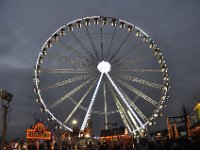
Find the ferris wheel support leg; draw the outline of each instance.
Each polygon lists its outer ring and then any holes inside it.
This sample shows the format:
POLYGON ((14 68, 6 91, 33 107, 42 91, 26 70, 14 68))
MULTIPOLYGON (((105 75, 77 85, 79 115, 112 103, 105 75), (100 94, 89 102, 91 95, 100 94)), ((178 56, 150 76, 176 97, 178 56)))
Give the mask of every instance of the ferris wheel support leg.
POLYGON ((101 73, 101 75, 99 79, 96 87, 93 95, 91 100, 90 104, 86 113, 86 115, 82 124, 81 129, 81 130, 85 130, 84 129, 87 124, 87 122, 91 114, 92 108, 93 105, 98 91, 102 78, 104 73, 101 73))
POLYGON ((129 117, 128 117, 126 112, 122 106, 118 98, 117 97, 117 96, 111 87, 111 86, 110 84, 110 88, 112 95, 113 95, 116 106, 118 108, 119 112, 120 115, 125 126, 129 131, 131 134, 132 130, 135 131, 134 126, 133 128, 132 122, 131 122, 129 117))
POLYGON ((106 91, 106 86, 104 82, 104 91, 103 89, 104 93, 104 106, 105 120, 105 129, 108 129, 108 121, 107 108, 107 104, 106 91))
POLYGON ((133 115, 140 125, 143 130, 145 128, 143 123, 141 121, 137 115, 132 109, 131 107, 127 102, 123 95, 118 88, 108 73, 105 73, 112 85, 115 89, 125 104, 131 113, 132 115, 133 113, 133 115))
POLYGON ((124 91, 120 88, 119 88, 122 93, 129 104, 140 117, 144 122, 148 121, 147 117, 143 114, 143 113, 135 104, 124 91))

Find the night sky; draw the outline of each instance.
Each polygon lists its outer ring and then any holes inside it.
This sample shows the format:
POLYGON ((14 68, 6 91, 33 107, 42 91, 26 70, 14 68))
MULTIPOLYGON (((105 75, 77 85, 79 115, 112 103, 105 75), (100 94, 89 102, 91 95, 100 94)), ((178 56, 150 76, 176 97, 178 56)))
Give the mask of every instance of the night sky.
MULTIPOLYGON (((40 114, 40 107, 35 101, 35 95, 33 91, 33 70, 37 57, 42 45, 46 40, 56 29, 72 20, 88 16, 109 16, 122 19, 132 23, 143 29, 147 33, 154 39, 161 49, 169 68, 170 78, 170 97, 167 103, 167 108, 163 110, 163 118, 157 120, 157 125, 151 128, 153 130, 166 127, 166 122, 165 117, 179 115, 182 103, 192 112, 196 103, 200 98, 200 84, 199 80, 200 74, 199 64, 200 50, 199 38, 200 32, 200 1, 196 0, 153 0, 149 1, 143 0, 101 0, 97 1, 91 0, 72 0, 68 1, 64 0, 55 1, 51 0, 45 0, 41 1, 37 0, 32 1, 20 0, 16 1, 6 0, 0 0, 0 60, 0 89, 4 89, 14 94, 13 100, 11 103, 11 108, 7 137, 12 138, 24 136, 26 128, 33 124, 34 120, 31 116, 34 114, 40 114), (193 98, 195 94, 197 99, 193 98)), ((2 130, 2 124, 0 124, 0 130, 2 130)), ((2 122, 2 117, 0 117, 0 122, 2 122)))

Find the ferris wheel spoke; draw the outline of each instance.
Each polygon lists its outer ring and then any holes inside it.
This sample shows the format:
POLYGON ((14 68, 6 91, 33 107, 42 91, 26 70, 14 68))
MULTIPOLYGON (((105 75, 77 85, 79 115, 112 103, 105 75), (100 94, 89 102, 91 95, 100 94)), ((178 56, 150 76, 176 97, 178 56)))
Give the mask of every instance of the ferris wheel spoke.
MULTIPOLYGON (((92 114, 96 114, 105 115, 105 112, 99 111, 92 111, 92 114)), ((107 111, 107 115, 118 113, 118 110, 113 110, 108 112, 107 111)), ((79 108, 82 110, 87 111, 88 108, 85 107, 80 105, 79 108)), ((69 98, 76 106, 77 104, 77 103, 70 95, 69 98)))
POLYGON ((132 32, 129 32, 125 38, 120 45, 113 55, 111 57, 109 61, 112 62, 112 60, 116 57, 118 53, 126 42, 130 36, 132 32))
POLYGON ((73 36, 76 41, 81 47, 90 58, 90 59, 95 60, 96 60, 94 56, 92 54, 88 49, 81 41, 72 30, 71 32, 70 32, 72 36, 73 36))
POLYGON ((93 62, 91 59, 87 57, 83 54, 77 50, 68 45, 67 44, 60 41, 59 40, 58 44, 65 48, 67 51, 71 51, 71 52, 82 60, 84 60, 88 62, 93 62))
POLYGON ((126 58, 127 58, 127 55, 128 57, 131 51, 132 53, 134 49, 135 51, 138 47, 139 49, 139 46, 141 46, 143 42, 142 41, 140 42, 135 46, 132 47, 126 52, 121 56, 114 60, 113 59, 113 64, 119 63, 126 58))
POLYGON ((135 104, 124 91, 120 88, 120 90, 129 104, 131 107, 132 105, 132 109, 133 108, 136 113, 137 111, 137 113, 143 120, 143 122, 149 121, 148 120, 147 118, 143 113, 135 104))
POLYGON ((64 73, 69 74, 87 74, 92 73, 95 71, 92 72, 91 69, 86 69, 78 68, 74 69, 70 68, 59 69, 61 68, 52 69, 46 68, 42 68, 40 69, 41 73, 49 73, 62 74, 66 74, 64 73))
POLYGON ((84 87, 85 86, 95 78, 90 78, 90 79, 84 82, 83 83, 72 90, 59 99, 54 103, 52 105, 51 104, 49 108, 52 109, 56 107, 57 105, 61 103, 65 100, 70 96, 74 94, 84 87))
POLYGON ((46 90, 52 89, 66 85, 80 80, 86 79, 94 75, 95 74, 89 74, 87 75, 82 75, 71 78, 63 81, 57 82, 48 86, 43 87, 41 88, 41 92, 48 91, 46 90))
POLYGON ((117 81, 122 85, 137 95, 138 95, 148 102, 155 106, 156 108, 158 105, 157 101, 154 100, 139 90, 133 87, 126 82, 118 79, 117 81))
MULTIPOLYGON (((99 111, 92 111, 92 114, 96 114, 105 115, 105 112, 99 111)), ((114 110, 107 112, 107 115, 118 113, 119 113, 118 110, 114 110)), ((80 105, 79 108, 82 110, 87 111, 88 108, 85 107, 80 105)), ((77 103, 70 95, 69 98, 76 106, 77 104, 77 103)))
MULTIPOLYGON (((68 116, 64 122, 62 123, 66 124, 74 114, 75 113, 77 109, 81 107, 81 104, 85 99, 89 92, 90 92, 97 81, 97 79, 96 79, 86 92, 79 101, 76 105, 72 111, 68 116)), ((70 99, 72 99, 71 96, 70 99)), ((86 109, 87 111, 87 108, 86 109)))
POLYGON ((129 60, 125 61, 118 62, 114 65, 117 67, 123 67, 133 64, 140 62, 142 62, 149 59, 154 57, 154 55, 152 54, 144 54, 146 55, 139 57, 141 58, 133 58, 129 60))
POLYGON ((102 32, 102 25, 100 31, 101 29, 101 44, 102 56, 101 55, 102 59, 103 61, 104 59, 104 49, 103 46, 104 48, 103 44, 102 35, 103 30, 102 32))
POLYGON ((122 78, 120 79, 123 79, 131 81, 144 85, 155 88, 162 90, 163 88, 163 86, 159 84, 148 81, 143 79, 137 78, 136 77, 125 74, 120 74, 115 76, 122 78))
POLYGON ((139 69, 125 68, 118 67, 114 67, 112 68, 120 72, 149 72, 162 73, 162 70, 160 69, 154 69, 156 68, 149 69, 151 68, 145 69, 147 68, 143 69, 139 69))
POLYGON ((96 96, 99 89, 100 84, 103 77, 103 73, 101 73, 101 74, 96 87, 94 92, 90 103, 88 109, 86 113, 86 115, 82 124, 81 129, 82 130, 84 130, 85 126, 86 127, 88 120, 91 115, 92 109, 96 96))
POLYGON ((114 99, 116 106, 119 111, 119 113, 125 126, 129 131, 130 133, 133 129, 134 131, 134 129, 133 125, 128 116, 125 110, 117 97, 117 96, 109 84, 110 88, 108 89, 110 89, 114 99))
MULTIPOLYGON (((133 103, 137 102, 135 101, 141 96, 137 95, 136 95, 132 101, 133 103)), ((142 86, 141 90, 143 90, 143 87, 145 86, 142 86)))
POLYGON ((126 106, 134 117, 138 122, 140 124, 141 128, 145 129, 144 128, 144 125, 141 121, 137 115, 132 109, 131 107, 126 100, 123 95, 118 88, 108 73, 105 73, 109 80, 111 84, 115 89, 119 95, 120 97, 123 101, 126 106))
POLYGON ((92 47, 92 49, 98 61, 100 61, 100 58, 98 54, 94 43, 91 35, 86 25, 85 27, 86 33, 89 39, 90 43, 92 47))
POLYGON ((106 55, 106 59, 108 59, 109 58, 112 45, 113 41, 116 31, 116 29, 117 25, 116 25, 113 33, 112 36, 109 46, 108 51, 106 55))
POLYGON ((128 64, 126 65, 140 62, 142 62, 149 59, 154 57, 154 55, 152 54, 145 54, 145 55, 138 58, 132 59, 133 60, 129 60, 123 63, 126 64, 128 64))
MULTIPOLYGON (((113 111, 109 111, 108 110, 107 115, 118 113, 120 112, 117 110, 111 110, 113 111)), ((93 111, 92 114, 96 114, 105 115, 105 112, 103 111, 104 112, 100 111, 93 111)))
POLYGON ((65 62, 69 62, 67 63, 78 65, 82 67, 89 68, 90 68, 89 64, 88 64, 85 62, 75 60, 66 56, 61 55, 56 53, 48 52, 48 56, 52 58, 54 58, 62 62, 64 61, 65 62))
MULTIPOLYGON (((76 106, 77 104, 77 103, 70 95, 69 98, 76 106)), ((79 108, 82 110, 87 111, 87 108, 83 106, 80 105, 79 108)))

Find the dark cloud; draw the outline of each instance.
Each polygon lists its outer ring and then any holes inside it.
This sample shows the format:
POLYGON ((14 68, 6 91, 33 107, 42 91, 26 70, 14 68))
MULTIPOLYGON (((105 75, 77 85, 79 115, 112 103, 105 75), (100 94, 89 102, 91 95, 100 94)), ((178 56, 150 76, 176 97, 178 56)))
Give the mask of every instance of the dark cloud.
MULTIPOLYGON (((129 21, 143 29, 156 41, 161 48, 168 64, 171 77, 171 83, 170 98, 167 103, 168 107, 164 111, 164 117, 169 115, 171 116, 176 115, 181 104, 185 104, 191 111, 195 104, 194 94, 200 97, 200 86, 199 82, 200 70, 198 64, 200 53, 200 49, 199 38, 200 32, 199 28, 200 24, 200 9, 199 11, 200 2, 196 0, 191 1, 183 0, 160 0, 144 1, 146 0, 126 1, 114 0, 110 1, 104 0, 95 1, 91 0, 80 1, 76 0, 70 1, 28 1, 24 0, 16 1, 10 1, 2 0, 0 3, 0 31, 1 35, 0 40, 0 88, 6 89, 15 95, 11 104, 12 107, 11 116, 8 132, 8 137, 17 137, 25 134, 25 128, 29 126, 34 121, 29 117, 34 113, 39 112, 39 106, 35 103, 34 98, 32 77, 33 75, 33 68, 40 48, 50 34, 63 24, 75 19, 87 16, 100 15, 111 16, 129 21)), ((156 127, 165 127, 165 123, 159 119, 156 127)))
POLYGON ((35 98, 33 90, 33 86, 31 83, 33 71, 30 69, 18 69, 7 66, 9 68, 1 68, 1 74, 0 87, 14 94, 13 100, 10 104, 11 108, 10 115, 8 131, 8 137, 12 138, 16 137, 15 132, 19 134, 21 136, 25 134, 25 129, 31 125, 33 121, 31 117, 34 113, 36 113, 40 112, 40 108, 39 107, 35 102, 34 100, 35 98))

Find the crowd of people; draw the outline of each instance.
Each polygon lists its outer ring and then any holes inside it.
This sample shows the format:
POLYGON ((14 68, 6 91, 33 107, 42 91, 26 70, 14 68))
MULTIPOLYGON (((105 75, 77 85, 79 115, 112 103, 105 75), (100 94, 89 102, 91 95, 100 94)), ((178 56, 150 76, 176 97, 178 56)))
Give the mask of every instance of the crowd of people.
MULTIPOLYGON (((149 140, 145 139, 141 140, 119 140, 101 141, 97 141, 95 142, 91 141, 86 144, 85 147, 78 147, 80 146, 74 147, 75 146, 68 144, 70 143, 62 143, 61 148, 59 144, 60 143, 55 143, 54 146, 54 150, 60 150, 60 148, 63 150, 73 150, 77 149, 81 150, 199 150, 200 148, 200 136, 195 136, 197 137, 188 138, 184 137, 184 138, 173 139, 169 139, 153 140, 154 139, 149 140)), ((29 143, 23 142, 25 143, 17 143, 19 144, 10 143, 10 149, 31 150, 51 150, 52 147, 49 144, 45 143, 36 144, 32 143, 27 144, 29 143), (17 147, 13 148, 14 144, 16 146, 17 144, 17 147)))
POLYGON ((197 137, 189 138, 170 139, 156 140, 144 140, 138 141, 134 140, 132 141, 117 141, 117 140, 106 142, 99 142, 94 148, 94 146, 90 148, 88 146, 88 149, 93 150, 199 150, 200 148, 200 138, 198 135, 197 137))
POLYGON ((186 138, 172 139, 156 141, 148 141, 148 145, 147 150, 199 150, 200 148, 200 137, 195 137, 191 138, 186 138))

